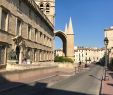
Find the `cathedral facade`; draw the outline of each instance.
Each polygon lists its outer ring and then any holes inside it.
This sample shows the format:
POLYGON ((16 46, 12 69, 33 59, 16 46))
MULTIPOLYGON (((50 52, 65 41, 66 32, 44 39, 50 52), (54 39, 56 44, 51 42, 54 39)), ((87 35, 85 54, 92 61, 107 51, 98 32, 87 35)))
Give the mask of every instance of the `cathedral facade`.
POLYGON ((55 1, 53 0, 46 0, 46 5, 44 0, 4 0, 0 0, 0 64, 3 65, 7 63, 7 60, 17 60, 18 65, 19 64, 22 64, 24 60, 28 60, 27 59, 31 60, 32 63, 41 62, 53 61, 54 59, 53 47, 54 31, 54 24, 55 6, 55 1), (43 4, 44 7, 43 8, 41 4, 43 4), (45 11, 45 12, 43 11, 44 9, 45 11), (46 15, 45 13, 46 11, 46 15))

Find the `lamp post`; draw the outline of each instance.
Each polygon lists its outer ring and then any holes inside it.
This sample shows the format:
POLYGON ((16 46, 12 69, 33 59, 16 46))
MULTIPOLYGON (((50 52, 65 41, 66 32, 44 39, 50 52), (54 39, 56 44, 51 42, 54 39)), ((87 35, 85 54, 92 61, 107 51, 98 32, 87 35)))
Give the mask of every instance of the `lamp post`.
POLYGON ((105 62, 104 71, 105 69, 104 76, 104 80, 106 80, 107 75, 106 77, 107 70, 106 72, 107 68, 108 59, 107 56, 107 47, 109 42, 107 37, 106 36, 104 40, 105 48, 105 62))

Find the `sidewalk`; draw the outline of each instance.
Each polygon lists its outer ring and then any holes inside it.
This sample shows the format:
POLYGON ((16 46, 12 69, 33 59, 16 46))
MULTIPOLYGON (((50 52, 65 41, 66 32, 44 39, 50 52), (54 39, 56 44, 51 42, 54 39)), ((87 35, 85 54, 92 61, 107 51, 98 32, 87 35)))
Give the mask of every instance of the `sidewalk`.
MULTIPOLYGON (((33 81, 38 81, 44 79, 54 76, 58 74, 59 75, 68 75, 73 73, 74 72, 73 69, 59 69, 58 71, 49 73, 46 73, 42 75, 43 74, 37 75, 39 76, 32 77, 25 79, 14 81, 13 82, 11 81, 6 80, 6 83, 0 84, 0 92, 6 91, 11 89, 25 85, 28 83, 35 82, 33 81)), ((0 78, 3 78, 4 81, 6 79, 4 78, 0 76, 0 78)), ((2 71, 1 70, 1 72, 2 72, 2 71)))
POLYGON ((101 95, 113 95, 113 71, 108 71, 109 79, 109 80, 104 81, 103 79, 102 83, 102 88, 101 95))

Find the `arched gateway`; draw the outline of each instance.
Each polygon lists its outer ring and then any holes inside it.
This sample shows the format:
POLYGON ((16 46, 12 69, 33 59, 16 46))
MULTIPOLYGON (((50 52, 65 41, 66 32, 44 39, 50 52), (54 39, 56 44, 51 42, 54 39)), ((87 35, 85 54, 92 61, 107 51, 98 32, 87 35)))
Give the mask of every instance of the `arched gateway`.
POLYGON ((66 24, 65 31, 66 32, 60 31, 62 30, 55 31, 55 36, 58 36, 60 39, 61 37, 61 39, 63 43, 63 52, 65 56, 70 58, 74 60, 74 34, 72 25, 72 21, 70 17, 70 20, 68 28, 67 29, 67 25, 66 24))

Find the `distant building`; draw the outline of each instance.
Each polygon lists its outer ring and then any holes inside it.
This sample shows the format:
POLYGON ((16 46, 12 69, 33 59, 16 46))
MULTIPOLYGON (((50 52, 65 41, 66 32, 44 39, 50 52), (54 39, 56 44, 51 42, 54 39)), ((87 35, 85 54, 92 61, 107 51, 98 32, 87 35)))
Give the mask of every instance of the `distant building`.
POLYGON ((76 63, 81 62, 85 63, 98 62, 104 55, 104 51, 105 53, 104 48, 98 49, 99 48, 94 48, 80 47, 76 47, 75 50, 75 61, 76 63))
POLYGON ((65 56, 64 52, 63 54, 63 49, 56 49, 54 53, 56 53, 53 55, 58 56, 65 56))
MULTIPOLYGON (((104 51, 105 53, 104 48, 98 49, 99 48, 94 48, 80 47, 75 47, 74 50, 74 59, 75 63, 83 62, 84 63, 90 63, 96 61, 94 62, 98 62, 104 55, 104 51)), ((64 55, 62 51, 62 49, 56 49, 55 52, 55 56, 64 56, 64 55)))
MULTIPOLYGON (((41 10, 38 5, 33 1, 35 0, 0 0, 0 64, 6 64, 8 59, 9 59, 9 54, 12 50, 14 55, 15 53, 16 55, 16 59, 17 59, 19 64, 22 64, 22 61, 25 59, 29 59, 33 62, 31 63, 38 62, 52 61, 54 60, 53 55, 54 55, 53 48, 54 30, 54 25, 50 22, 54 22, 53 20, 51 21, 48 18, 41 10)), ((47 12, 52 12, 49 9, 48 3, 46 7, 47 12)), ((53 6, 51 3, 50 6, 53 6)), ((45 1, 49 1, 51 0, 47 0, 45 1)))

